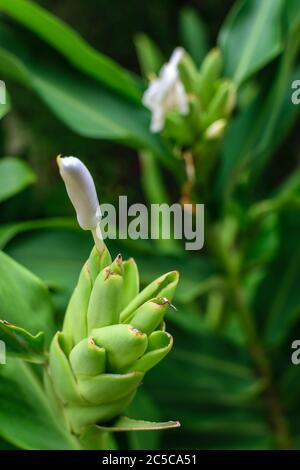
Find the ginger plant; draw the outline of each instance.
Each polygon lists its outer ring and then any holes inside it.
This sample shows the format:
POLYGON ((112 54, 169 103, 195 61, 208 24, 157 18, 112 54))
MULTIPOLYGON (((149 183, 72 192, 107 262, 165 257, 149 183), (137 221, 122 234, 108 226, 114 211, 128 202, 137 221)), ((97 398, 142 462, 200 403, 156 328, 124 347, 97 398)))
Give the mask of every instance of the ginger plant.
POLYGON ((172 348, 173 342, 172 336, 166 332, 164 317, 171 303, 178 281, 179 274, 175 271, 163 275, 140 291, 138 267, 133 259, 124 261, 120 254, 113 260, 101 236, 100 222, 101 212, 93 180, 85 165, 75 157, 59 158, 58 164, 70 198, 76 210, 78 222, 83 229, 92 231, 95 245, 82 269, 76 286, 69 302, 61 331, 54 333, 48 352, 44 342, 45 335, 41 332, 34 336, 19 325, 13 325, 8 317, 0 322, 0 333, 8 345, 8 351, 16 354, 26 360, 39 363, 43 366, 44 390, 52 414, 65 434, 69 435, 73 447, 80 449, 105 449, 116 447, 111 433, 119 431, 148 430, 177 427, 180 423, 171 421, 162 423, 134 420, 121 416, 133 399, 146 373, 164 358, 172 348))

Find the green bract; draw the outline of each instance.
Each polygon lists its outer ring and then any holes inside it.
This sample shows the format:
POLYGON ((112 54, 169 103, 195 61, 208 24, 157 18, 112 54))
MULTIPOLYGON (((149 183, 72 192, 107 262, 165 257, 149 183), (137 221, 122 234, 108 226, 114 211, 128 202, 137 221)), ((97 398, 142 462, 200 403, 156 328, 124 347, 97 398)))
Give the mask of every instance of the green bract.
POLYGON ((46 389, 52 402, 62 412, 69 429, 75 434, 82 434, 87 426, 94 424, 104 424, 119 416, 132 400, 146 372, 156 365, 170 351, 173 341, 171 335, 166 332, 163 319, 172 299, 178 280, 178 272, 170 272, 160 277, 139 293, 139 278, 137 266, 133 259, 124 262, 119 254, 113 262, 106 247, 100 252, 94 247, 80 274, 79 279, 68 306, 62 331, 57 333, 53 339, 50 349, 49 366, 45 374, 46 389))

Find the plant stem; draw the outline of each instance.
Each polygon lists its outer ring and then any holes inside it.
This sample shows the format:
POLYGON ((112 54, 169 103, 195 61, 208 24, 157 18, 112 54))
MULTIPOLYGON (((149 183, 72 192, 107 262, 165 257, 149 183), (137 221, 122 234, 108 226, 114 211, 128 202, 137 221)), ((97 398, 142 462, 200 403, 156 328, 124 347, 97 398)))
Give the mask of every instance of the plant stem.
POLYGON ((255 365, 257 375, 263 380, 266 385, 263 394, 269 417, 270 426, 274 435, 279 449, 290 449, 292 446, 287 424, 279 397, 274 383, 272 369, 266 351, 261 343, 258 335, 254 318, 248 304, 239 274, 240 270, 238 253, 232 253, 228 248, 223 246, 223 242, 222 237, 218 236, 219 231, 213 230, 209 230, 207 239, 209 247, 227 274, 229 286, 232 293, 234 303, 238 311, 242 325, 247 337, 250 353, 255 365))
POLYGON ((105 248, 105 245, 103 240, 101 231, 100 224, 97 227, 91 230, 92 234, 94 239, 95 245, 100 253, 102 253, 105 248))

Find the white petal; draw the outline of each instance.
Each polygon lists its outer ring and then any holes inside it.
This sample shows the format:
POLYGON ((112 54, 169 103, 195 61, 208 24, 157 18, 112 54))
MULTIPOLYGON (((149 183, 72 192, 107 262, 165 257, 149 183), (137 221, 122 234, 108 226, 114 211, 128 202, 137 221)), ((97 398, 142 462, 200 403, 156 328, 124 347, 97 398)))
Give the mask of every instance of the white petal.
POLYGON ((177 68, 175 68, 169 64, 168 64, 163 67, 161 74, 159 92, 160 90, 160 96, 161 100, 165 98, 165 97, 174 86, 178 78, 178 73, 177 68))
POLYGON ((150 131, 154 133, 159 132, 163 129, 165 120, 164 111, 161 107, 157 107, 157 108, 153 110, 151 122, 151 127, 150 131))
POLYGON ((160 87, 161 87, 159 79, 154 79, 150 84, 148 88, 144 93, 143 98, 143 104, 151 110, 154 108, 158 101, 158 97, 160 92, 160 87))
POLYGON ((167 63, 160 69, 159 77, 152 81, 143 96, 143 104, 152 112, 151 129, 152 132, 158 132, 162 130, 164 125, 166 113, 174 109, 178 109, 180 113, 184 115, 187 114, 189 109, 187 96, 182 83, 180 81, 178 75, 178 66, 185 52, 184 49, 178 47, 174 51, 168 63, 167 63))
POLYGON ((176 86, 177 106, 178 104, 179 112, 183 115, 184 115, 188 114, 189 110, 188 98, 184 88, 181 82, 179 81, 177 81, 176 86))
POLYGON ((169 61, 169 64, 173 66, 175 68, 177 68, 184 55, 185 51, 182 47, 177 47, 173 52, 169 61))
POLYGON ((101 214, 100 207, 93 179, 87 167, 76 157, 71 156, 63 158, 59 157, 57 159, 60 172, 65 184, 68 195, 76 211, 78 223, 85 230, 91 230, 97 227, 101 219, 101 214))

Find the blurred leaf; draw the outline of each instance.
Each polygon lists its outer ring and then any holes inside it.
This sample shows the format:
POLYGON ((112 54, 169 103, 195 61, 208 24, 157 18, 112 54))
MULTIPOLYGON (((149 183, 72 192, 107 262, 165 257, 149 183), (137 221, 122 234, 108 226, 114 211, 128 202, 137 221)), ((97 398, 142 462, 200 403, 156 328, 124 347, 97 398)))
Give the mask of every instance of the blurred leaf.
POLYGON ((299 438, 300 436, 300 414, 299 405, 300 383, 299 365, 292 363, 292 354, 296 353, 297 349, 291 347, 294 341, 299 339, 300 335, 300 317, 299 315, 292 324, 286 337, 281 343, 279 347, 273 348, 270 351, 271 360, 274 365, 276 377, 277 377, 277 388, 280 395, 285 414, 289 421, 289 426, 290 434, 293 438, 295 448, 299 450, 300 442, 299 438))
POLYGON ((30 366, 19 360, 9 357, 6 365, 0 366, 0 401, 2 405, 0 408, 0 434, 4 439, 22 449, 45 450, 77 449, 77 445, 75 440, 63 427, 60 420, 53 414, 41 385, 34 374, 30 366))
POLYGON ((292 324, 300 316, 300 292, 298 287, 300 276, 300 251, 299 240, 300 234, 299 211, 289 211, 282 214, 280 218, 280 235, 281 241, 279 254, 270 266, 268 273, 264 281, 259 288, 255 302, 255 309, 257 316, 257 320, 263 329, 265 340, 269 346, 276 346, 286 337, 292 324))
POLYGON ((280 246, 279 231, 279 226, 277 214, 271 213, 266 215, 256 227, 249 231, 248 238, 246 242, 245 256, 244 256, 246 263, 251 265, 264 264, 270 262, 278 251, 280 246))
POLYGON ((1 202, 13 196, 32 184, 36 181, 36 176, 27 164, 23 161, 16 158, 10 157, 5 157, 0 160, 0 202, 1 202))
POLYGON ((3 249, 6 245, 10 241, 19 234, 29 231, 48 228, 65 228, 69 229, 80 230, 76 221, 72 218, 52 218, 54 219, 49 219, 33 220, 0 225, 0 249, 3 249))
POLYGON ((154 74, 157 75, 160 69, 165 61, 163 56, 161 52, 157 46, 146 34, 140 33, 135 36, 134 41, 137 54, 141 70, 143 75, 148 79, 154 74))
POLYGON ((144 151, 140 153, 140 158, 142 174, 142 184, 145 195, 149 204, 156 204, 169 203, 169 195, 165 186, 159 166, 156 159, 151 152, 144 151))
POLYGON ((141 98, 141 91, 139 82, 128 72, 123 69, 109 58, 97 51, 80 37, 80 35, 62 21, 40 6, 29 0, 0 0, 0 8, 17 21, 29 29, 67 58, 74 66, 113 89, 117 90, 121 94, 130 97, 135 101, 139 102, 141 98))
POLYGON ((30 233, 30 237, 21 237, 15 240, 16 241, 6 247, 6 251, 40 278, 52 289, 57 289, 60 291, 66 290, 68 296, 70 295, 76 283, 83 264, 88 256, 92 246, 92 240, 89 234, 82 231, 70 230, 43 229, 30 233))
POLYGON ((248 169, 253 182, 259 176, 270 158, 286 136, 300 109, 291 102, 291 92, 290 85, 300 72, 300 65, 293 69, 292 64, 294 56, 296 43, 291 40, 292 51, 287 47, 278 67, 272 86, 267 82, 258 96, 248 108, 240 113, 232 122, 225 138, 222 157, 216 181, 215 191, 218 198, 229 196, 243 173, 248 169))
POLYGON ((34 336, 24 329, 16 326, 10 323, 0 319, 0 339, 3 340, 6 346, 6 352, 13 355, 29 361, 41 363, 45 362, 44 349, 44 334, 41 332, 34 336))
POLYGON ((12 444, 5 440, 1 438, 0 439, 0 448, 1 452, 3 450, 18 450, 18 448, 12 444))
POLYGON ((285 0, 284 11, 286 24, 285 25, 289 33, 291 34, 295 31, 294 30, 298 28, 300 20, 300 8, 298 0, 285 0))
POLYGON ((5 99, 5 104, 0 104, 0 119, 4 117, 9 111, 11 106, 10 105, 10 101, 9 96, 7 91, 7 89, 5 93, 6 101, 5 99))
MULTIPOLYGON (((148 204, 170 204, 169 198, 164 181, 163 180, 162 173, 157 160, 152 152, 146 151, 140 152, 141 172, 142 170, 141 179, 142 188, 148 204)), ((171 238, 163 238, 162 228, 160 223, 157 227, 152 224, 152 229, 159 233, 159 237, 155 242, 158 249, 165 253, 178 253, 182 252, 181 246, 179 241, 171 238)))
POLYGON ((26 85, 31 87, 59 118, 74 131, 81 135, 92 138, 102 138, 122 141, 139 148, 148 147, 152 149, 154 153, 162 158, 167 166, 175 166, 176 162, 158 136, 150 133, 150 116, 147 110, 115 94, 97 82, 75 72, 69 66, 52 62, 45 51, 46 60, 40 59, 36 61, 32 58, 33 51, 24 38, 12 33, 1 25, 0 32, 1 45, 0 50, 0 70, 4 73, 26 85))
POLYGON ((267 102, 267 106, 269 117, 265 116, 266 120, 265 125, 257 150, 257 155, 255 164, 254 179, 261 174, 261 172, 279 145, 283 140, 299 112, 299 108, 292 103, 290 86, 293 81, 295 76, 299 76, 300 67, 299 63, 295 66, 294 62, 297 57, 300 45, 300 23, 297 29, 289 38, 279 64, 278 75, 274 81, 271 94, 267 102), (282 116, 285 115, 285 123, 282 125, 282 116))
POLYGON ((191 56, 197 65, 199 66, 204 58, 207 52, 209 47, 208 43, 206 26, 197 13, 192 7, 187 7, 181 10, 180 17, 180 34, 183 46, 191 56))
POLYGON ((274 194, 272 195, 271 204, 273 203, 278 204, 279 207, 285 207, 285 204, 288 208, 290 204, 294 202, 298 203, 300 199, 300 169, 299 167, 294 170, 294 172, 290 174, 276 190, 274 194))
POLYGON ((219 273, 213 261, 203 255, 198 257, 192 255, 185 257, 155 255, 149 256, 145 256, 137 254, 135 259, 139 267, 140 274, 143 285, 147 284, 160 275, 165 272, 176 270, 180 272, 180 280, 176 292, 175 302, 187 303, 192 301, 198 297, 210 287, 211 283, 214 283, 219 273))
POLYGON ((188 328, 183 328, 181 323, 173 320, 180 315, 185 315, 185 311, 180 311, 169 316, 168 321, 168 330, 176 339, 173 349, 166 359, 146 377, 145 384, 147 390, 159 406, 162 419, 172 415, 181 422, 180 432, 170 434, 164 433, 163 444, 166 448, 204 449, 221 448, 260 448, 267 447, 269 438, 269 430, 264 414, 263 404, 260 400, 260 394, 264 387, 263 383, 255 377, 255 372, 251 368, 251 363, 246 351, 222 337, 202 327, 200 321, 193 320, 188 328))
MULTIPOLYGON (((26 329, 33 335, 37 334, 41 331, 45 331, 47 343, 51 338, 54 330, 52 315, 52 308, 48 291, 42 282, 33 274, 2 252, 0 252, 0 319, 9 322, 26 329)), ((46 245, 44 249, 46 252, 46 245)))
POLYGON ((239 84, 263 67, 276 57, 281 51, 283 46, 282 29, 282 14, 283 4, 282 0, 240 0, 233 8, 229 14, 220 32, 218 41, 224 55, 225 73, 227 76, 231 77, 239 84))
MULTIPOLYGON (((284 344, 285 351, 280 350, 280 355, 282 363, 281 373, 278 382, 278 386, 282 399, 283 405, 290 418, 291 430, 292 435, 300 435, 299 416, 299 398, 300 388, 299 365, 293 364, 291 361, 291 355, 296 350, 290 347, 295 338, 300 336, 292 335, 291 342, 284 344)), ((299 333, 299 322, 298 324, 297 332, 299 333)))

